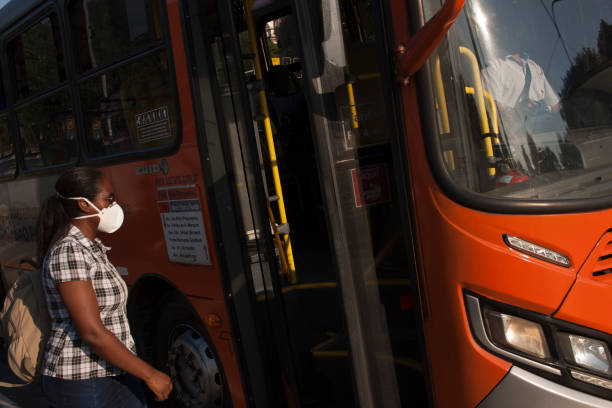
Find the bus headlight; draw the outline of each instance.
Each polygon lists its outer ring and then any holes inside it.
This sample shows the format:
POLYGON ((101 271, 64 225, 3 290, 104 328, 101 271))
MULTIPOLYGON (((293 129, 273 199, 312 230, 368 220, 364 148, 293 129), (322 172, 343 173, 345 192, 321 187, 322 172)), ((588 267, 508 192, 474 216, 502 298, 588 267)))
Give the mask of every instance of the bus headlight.
POLYGON ((566 360, 573 363, 578 366, 603 374, 612 375, 612 361, 608 347, 604 342, 590 338, 574 334, 560 332, 558 335, 563 353, 566 360))
POLYGON ((490 352, 515 364, 538 374, 542 374, 553 381, 612 401, 612 356, 610 352, 612 345, 612 335, 542 314, 494 301, 465 290, 465 303, 472 334, 479 344, 490 352))
POLYGON ((521 318, 515 316, 497 312, 487 309, 485 314, 489 329, 491 340, 495 343, 504 348, 514 350, 542 360, 548 359, 550 355, 542 327, 540 324, 521 318))

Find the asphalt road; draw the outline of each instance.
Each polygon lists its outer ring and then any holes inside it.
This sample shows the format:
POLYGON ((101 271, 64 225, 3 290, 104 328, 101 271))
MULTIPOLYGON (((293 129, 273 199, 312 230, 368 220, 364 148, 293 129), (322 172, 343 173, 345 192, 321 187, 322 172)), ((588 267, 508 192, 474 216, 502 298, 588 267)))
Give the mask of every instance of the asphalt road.
MULTIPOLYGON (((35 382, 25 386, 12 388, 0 387, 0 408, 48 408, 48 405, 42 395, 39 382, 35 382)), ((21 383, 19 379, 13 375, 8 365, 4 347, 0 344, 0 381, 17 384, 21 383)))

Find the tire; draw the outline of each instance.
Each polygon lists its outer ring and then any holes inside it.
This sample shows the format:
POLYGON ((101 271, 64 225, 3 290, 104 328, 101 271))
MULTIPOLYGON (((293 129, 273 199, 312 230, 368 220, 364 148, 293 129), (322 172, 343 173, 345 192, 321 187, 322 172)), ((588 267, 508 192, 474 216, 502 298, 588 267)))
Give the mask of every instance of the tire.
MULTIPOLYGON (((205 327, 182 295, 172 293, 162 298, 157 327, 154 349, 154 356, 155 366, 159 369, 170 375, 174 388, 167 401, 161 403, 150 401, 149 406, 180 408, 193 408, 197 407, 212 408, 224 407, 224 377, 221 370, 221 365, 205 327)), ((148 392, 149 396, 152 401, 152 393, 148 392)))

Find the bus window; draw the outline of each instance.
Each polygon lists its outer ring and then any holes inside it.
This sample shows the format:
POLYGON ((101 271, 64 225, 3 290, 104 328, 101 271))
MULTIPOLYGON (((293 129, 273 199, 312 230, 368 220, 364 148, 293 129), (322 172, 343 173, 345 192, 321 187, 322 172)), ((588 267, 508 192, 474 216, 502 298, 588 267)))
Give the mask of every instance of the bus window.
POLYGON ((88 150, 92 156, 104 156, 172 144, 176 138, 176 112, 172 85, 170 81, 169 63, 166 52, 155 53, 108 71, 103 74, 83 81, 79 86, 88 150))
MULTIPOLYGON (((612 90, 610 86, 612 53, 610 52, 612 13, 607 0, 588 2, 580 0, 548 3, 521 1, 510 2, 501 0, 486 2, 472 0, 466 2, 464 12, 449 32, 448 40, 440 48, 435 64, 431 64, 432 76, 437 77, 435 102, 439 121, 445 117, 446 125, 439 124, 438 146, 452 184, 466 190, 498 198, 545 200, 568 199, 587 199, 609 195, 611 190, 601 180, 606 180, 612 164, 612 90), (441 113, 441 107, 447 105, 449 110, 441 113)), ((433 10, 426 10, 427 15, 433 15, 436 2, 425 2, 433 10)))
POLYGON ((10 129, 8 115, 4 111, 6 108, 6 99, 4 91, 4 87, 1 78, 0 81, 0 178, 10 177, 15 174, 16 164, 14 149, 13 138, 10 129))
POLYGON ((96 76, 89 75, 78 83, 84 120, 84 126, 89 156, 100 157, 171 145, 177 138, 177 113, 169 57, 161 42, 163 33, 159 17, 158 2, 153 0, 121 1, 113 0, 72 1, 68 6, 70 18, 73 42, 80 71, 86 71, 104 67, 96 76), (119 61, 140 52, 146 55, 125 63, 119 61), (157 45, 159 51, 147 52, 151 47, 157 45))
POLYGON ((70 100, 66 89, 53 95, 29 104, 18 109, 16 113, 19 126, 19 131, 22 142, 25 165, 27 169, 32 169, 68 163, 76 157, 74 122, 70 105, 70 100))
POLYGON ((363 147, 383 144, 388 142, 387 118, 385 110, 387 106, 385 102, 380 76, 380 69, 376 53, 379 46, 374 28, 372 4, 367 2, 350 0, 342 3, 341 11, 346 22, 343 26, 343 34, 345 42, 347 65, 345 69, 347 78, 346 84, 341 85, 335 89, 336 101, 345 126, 346 133, 344 145, 353 148, 363 147))
POLYGON ((0 111, 2 111, 6 109, 7 107, 7 101, 5 93, 4 85, 2 80, 0 77, 0 111))
POLYGON ((74 120, 68 90, 64 87, 57 90, 58 86, 65 82, 66 77, 58 21, 54 14, 46 17, 13 40, 7 46, 15 80, 17 105, 16 113, 25 168, 29 170, 69 163, 77 158, 77 150, 75 142, 74 120), (27 102, 20 103, 27 97, 27 102), (35 97, 43 93, 43 97, 35 97))
POLYGON ((121 58, 142 50, 153 43, 162 39, 162 33, 157 0, 80 0, 71 2, 68 7, 72 33, 72 39, 76 52, 78 69, 82 72, 114 62, 121 58))
POLYGON ((8 50, 14 71, 14 79, 16 83, 16 99, 22 99, 42 92, 58 85, 66 79, 63 56, 57 18, 54 14, 45 18, 9 43, 8 50))
POLYGON ((0 178, 9 177, 15 175, 16 164, 14 150, 13 140, 9 125, 7 114, 4 114, 0 116, 0 178))

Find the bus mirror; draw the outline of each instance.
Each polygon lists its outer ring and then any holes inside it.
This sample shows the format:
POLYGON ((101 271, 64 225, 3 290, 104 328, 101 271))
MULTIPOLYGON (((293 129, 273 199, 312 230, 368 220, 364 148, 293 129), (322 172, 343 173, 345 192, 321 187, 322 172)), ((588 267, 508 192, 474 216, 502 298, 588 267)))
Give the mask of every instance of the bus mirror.
POLYGON ((399 45, 396 50, 398 54, 395 70, 396 77, 404 84, 408 84, 410 79, 420 68, 431 55, 437 47, 458 16, 464 6, 465 0, 446 0, 441 9, 418 30, 410 39, 408 43, 399 45))

